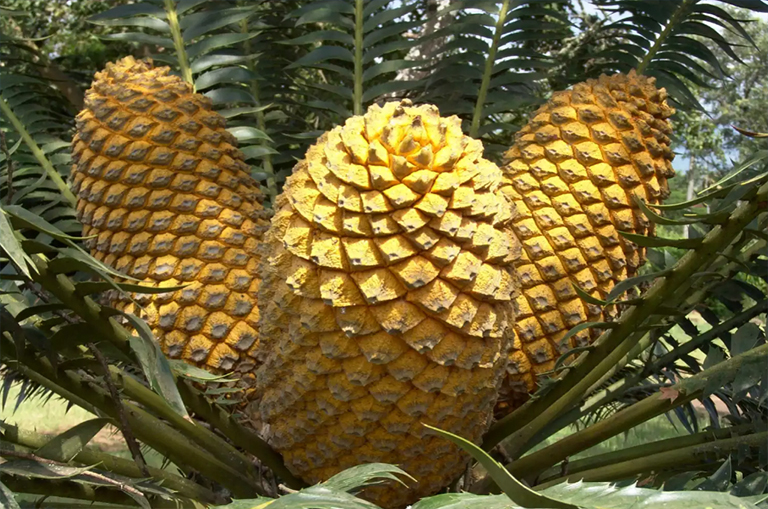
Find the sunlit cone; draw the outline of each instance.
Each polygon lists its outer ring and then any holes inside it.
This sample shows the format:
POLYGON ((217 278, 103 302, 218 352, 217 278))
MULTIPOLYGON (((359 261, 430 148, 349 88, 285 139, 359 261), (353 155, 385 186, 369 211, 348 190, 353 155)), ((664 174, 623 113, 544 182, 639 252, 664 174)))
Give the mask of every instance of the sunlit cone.
POLYGON ((167 67, 153 69, 151 64, 128 57, 96 74, 95 80, 85 99, 86 107, 77 117, 77 134, 73 142, 73 190, 78 196, 77 210, 86 236, 97 236, 87 242, 94 257, 130 276, 161 287, 189 285, 182 289, 155 296, 135 296, 145 307, 143 311, 123 298, 112 302, 118 308, 144 317, 152 328, 166 354, 218 373, 235 369, 251 372, 258 342, 258 244, 267 224, 256 181, 250 179, 242 153, 235 148, 236 140, 226 129, 224 118, 211 110, 211 102, 177 77, 170 75, 167 67))
POLYGON ((463 471, 469 459, 447 440, 426 433, 425 422, 477 442, 487 428, 505 365, 517 282, 512 265, 520 250, 507 224, 513 213, 512 205, 499 190, 502 174, 497 166, 482 158, 482 143, 463 135, 458 117, 441 118, 436 108, 403 102, 371 107, 365 116, 357 116, 322 136, 289 178, 266 237, 269 255, 262 259, 261 328, 263 364, 257 374, 257 394, 262 399, 253 406, 253 419, 262 421, 267 439, 283 456, 289 469, 312 484, 358 463, 381 462, 397 464, 419 480, 410 491, 393 486, 368 490, 367 496, 385 507, 398 507, 443 488, 463 471))
POLYGON ((514 346, 510 351, 509 374, 502 389, 496 415, 503 415, 523 401, 534 388, 536 375, 551 370, 562 352, 590 341, 586 330, 563 341, 566 331, 584 321, 604 321, 600 308, 583 301, 574 290, 573 284, 595 297, 604 298, 617 282, 633 276, 644 260, 643 249, 622 237, 618 231, 651 235, 653 228, 633 199, 633 194, 650 204, 657 203, 668 195, 667 179, 674 175, 670 145, 671 128, 666 119, 675 112, 666 103, 666 91, 655 87, 655 79, 636 75, 633 70, 629 75, 605 76, 576 85, 570 90, 556 93, 518 134, 516 143, 506 155, 504 191, 516 205, 518 214, 513 221, 513 228, 523 247, 521 260, 517 264, 522 294, 516 299, 517 311, 514 346))

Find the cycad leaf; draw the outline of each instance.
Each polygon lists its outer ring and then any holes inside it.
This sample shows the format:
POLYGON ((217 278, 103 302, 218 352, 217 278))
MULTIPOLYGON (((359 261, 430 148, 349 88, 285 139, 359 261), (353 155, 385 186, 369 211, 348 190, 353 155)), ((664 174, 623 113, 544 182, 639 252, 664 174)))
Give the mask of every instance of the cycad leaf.
POLYGON ((186 43, 212 31, 240 21, 247 18, 252 15, 254 11, 254 7, 237 7, 232 9, 204 11, 187 16, 182 18, 180 24, 183 29, 183 38, 186 43))
POLYGON ((107 40, 130 42, 154 46, 158 46, 169 49, 174 48, 173 40, 166 37, 159 36, 138 32, 124 32, 122 33, 108 34, 102 37, 107 40))
POLYGON ((121 313, 137 331, 138 336, 132 335, 129 341, 131 348, 136 355, 143 371, 150 385, 155 392, 163 397, 172 409, 181 416, 188 418, 188 414, 177 388, 168 360, 160 349, 149 326, 141 319, 131 314, 121 313))
POLYGON ((585 508, 616 509, 624 509, 631 506, 641 507, 645 509, 663 509, 673 507, 677 509, 700 509, 704 507, 714 509, 758 509, 754 504, 726 493, 701 492, 689 491, 659 491, 635 486, 617 487, 609 483, 594 483, 579 482, 560 484, 543 490, 542 493, 573 503, 585 508))
POLYGON ((404 471, 396 466, 382 463, 370 463, 349 468, 335 475, 326 481, 322 483, 322 486, 335 491, 355 492, 366 486, 388 481, 394 481, 404 486, 408 486, 400 477, 415 481, 414 479, 404 471))
POLYGON ((577 509, 577 506, 554 499, 536 492, 532 490, 516 479, 500 464, 478 446, 456 435, 425 424, 424 426, 441 436, 449 440, 469 454, 485 468, 502 491, 514 502, 522 505, 523 507, 577 509))
MULTIPOLYGON (((13 493, 0 481, 0 507, 11 509, 20 509, 20 508, 13 493)), ((7 13, 2 12, 3 16, 7 13)), ((5 9, 2 10, 5 11, 5 9)))
POLYGON ((321 46, 302 58, 288 66, 288 68, 306 67, 331 60, 337 60, 351 62, 354 60, 352 53, 346 48, 339 46, 321 46))
POLYGON ((34 266, 28 256, 24 251, 20 243, 16 237, 12 226, 4 210, 0 207, 0 247, 10 258, 26 278, 31 277, 30 268, 34 266), (29 265, 26 263, 30 261, 29 265))
POLYGON ((206 72, 197 78, 195 82, 195 86, 196 90, 202 90, 224 83, 239 83, 246 82, 257 79, 257 75, 247 69, 242 67, 233 66, 231 67, 225 67, 206 72))
POLYGON ((111 420, 102 418, 95 418, 78 424, 64 432, 54 437, 36 451, 36 455, 49 459, 65 463, 71 461, 94 437, 111 420))
POLYGON ((160 6, 145 2, 140 2, 123 5, 119 5, 99 14, 92 16, 88 21, 95 22, 103 20, 121 19, 133 16, 144 15, 149 15, 159 17, 164 19, 166 14, 164 9, 160 6))
POLYGON ((10 475, 16 475, 24 477, 43 479, 65 479, 75 477, 85 472, 89 471, 92 467, 75 467, 52 464, 47 462, 39 461, 28 459, 16 459, 4 463, 0 463, 0 472, 10 475))

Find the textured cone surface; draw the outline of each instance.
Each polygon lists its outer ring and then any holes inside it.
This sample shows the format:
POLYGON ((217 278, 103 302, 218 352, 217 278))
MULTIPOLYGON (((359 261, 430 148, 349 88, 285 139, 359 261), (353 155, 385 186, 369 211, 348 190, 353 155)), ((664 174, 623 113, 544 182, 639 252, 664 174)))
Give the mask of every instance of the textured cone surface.
POLYGON ((518 406, 535 389, 536 375, 552 370, 558 357, 569 349, 590 343, 589 332, 583 331, 563 341, 567 331, 579 323, 605 320, 600 308, 583 301, 575 292, 573 284, 595 297, 604 298, 616 283, 634 275, 644 260, 643 249, 624 239, 618 232, 652 234, 652 226, 633 199, 633 194, 651 204, 659 202, 668 195, 667 179, 674 175, 667 118, 675 111, 666 104, 666 91, 655 88, 654 79, 636 75, 633 70, 629 75, 604 76, 574 86, 572 90, 555 93, 551 99, 517 135, 516 143, 506 154, 504 193, 515 203, 518 214, 513 221, 513 229, 523 247, 522 256, 516 265, 522 289, 516 301, 515 339, 510 352, 509 373, 502 388, 496 413, 501 416, 518 406))
POLYGON ((218 372, 236 369, 251 372, 258 342, 258 243, 268 224, 260 199, 257 183, 249 177, 242 153, 235 148, 236 140, 225 129, 225 119, 211 110, 210 100, 192 92, 191 86, 169 73, 169 68, 152 68, 151 64, 128 57, 98 73, 85 98, 86 108, 77 116, 77 134, 73 142, 73 190, 78 196, 77 208, 85 236, 97 236, 89 241, 92 255, 115 269, 149 284, 164 287, 188 285, 183 289, 158 295, 134 295, 144 310, 125 299, 113 298, 112 305, 146 319, 167 355, 218 372))
POLYGON ((270 443, 282 453, 288 468, 311 484, 356 464, 375 462, 396 463, 419 481, 408 490, 394 485, 369 489, 365 495, 385 507, 398 507, 443 488, 462 472, 469 459, 447 440, 429 434, 421 423, 428 423, 477 442, 488 426, 506 361, 517 282, 512 264, 520 252, 508 223, 513 212, 511 203, 498 191, 503 176, 497 166, 482 158, 482 144, 463 135, 458 117, 442 118, 434 106, 412 107, 406 102, 371 107, 365 116, 354 117, 321 137, 287 181, 266 239, 270 256, 262 259, 261 323, 263 365, 258 369, 253 419, 261 420, 270 443))

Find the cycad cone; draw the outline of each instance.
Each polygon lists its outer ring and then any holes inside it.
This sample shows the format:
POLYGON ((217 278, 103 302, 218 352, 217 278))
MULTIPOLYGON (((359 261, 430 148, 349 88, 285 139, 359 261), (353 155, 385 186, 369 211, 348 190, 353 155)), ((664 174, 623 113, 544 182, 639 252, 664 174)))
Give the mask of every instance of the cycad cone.
POLYGON ((409 491, 395 485, 367 490, 367 497, 386 507, 398 507, 443 488, 466 468, 468 458, 447 440, 429 434, 425 422, 477 442, 488 426, 505 366, 517 282, 512 264, 520 252, 508 223, 514 213, 511 203, 499 191, 503 175, 497 166, 482 158, 482 143, 463 135, 458 117, 441 118, 436 108, 403 102, 371 107, 365 116, 354 117, 321 137, 288 179, 266 238, 269 255, 263 259, 261 346, 264 363, 257 373, 258 416, 272 445, 282 453, 288 468, 312 484, 354 465, 371 462, 395 463, 419 480, 409 491))
POLYGON ((252 416, 295 473, 312 483, 350 466, 373 461, 397 463, 420 481, 409 491, 393 486, 368 490, 368 495, 386 507, 396 507, 443 488, 464 469, 467 458, 445 440, 427 434, 422 421, 477 441, 488 426, 496 396, 499 416, 518 405, 535 387, 535 375, 551 369, 560 351, 590 339, 582 332, 561 345, 566 329, 586 320, 599 321, 601 311, 577 298, 572 283, 600 298, 642 263, 642 251, 618 235, 618 230, 643 233, 651 228, 632 200, 632 193, 653 204, 667 194, 666 179, 672 175, 666 93, 635 73, 591 80, 554 96, 519 134, 502 170, 482 158, 482 143, 462 135, 458 118, 441 119, 435 107, 392 103, 373 108, 323 136, 289 177, 264 246, 257 249, 266 224, 256 185, 221 116, 211 111, 210 102, 167 71, 129 57, 98 73, 77 121, 78 134, 73 143, 73 183, 85 235, 98 235, 89 246, 99 260, 147 283, 165 287, 188 284, 184 289, 153 296, 139 296, 143 310, 118 298, 115 306, 146 318, 167 354, 215 372, 237 370, 251 400, 252 416), (264 363, 254 381, 255 358, 264 363))
POLYGON ((258 342, 258 311, 256 299, 259 280, 257 246, 268 223, 259 200, 258 184, 251 177, 233 136, 224 129, 225 119, 211 110, 210 100, 192 92, 191 86, 169 73, 169 68, 154 68, 129 56, 98 73, 85 99, 86 107, 77 117, 77 135, 73 141, 73 189, 78 197, 78 212, 84 235, 98 235, 89 241, 93 256, 122 272, 149 284, 164 287, 187 285, 184 289, 153 296, 133 296, 145 306, 141 309, 121 298, 113 302, 118 308, 144 317, 152 328, 166 354, 219 373, 239 368, 248 386, 258 342))
POLYGON ((643 250, 620 235, 619 231, 650 235, 653 228, 633 199, 633 195, 651 204, 659 202, 669 194, 667 179, 674 175, 667 118, 675 112, 666 103, 666 91, 655 87, 655 79, 636 75, 632 70, 629 75, 605 76, 576 85, 570 90, 556 93, 518 134, 516 143, 506 154, 504 193, 516 204, 518 214, 513 221, 513 228, 523 247, 521 260, 517 264, 522 293, 516 300, 515 342, 510 352, 509 376, 505 380, 497 407, 497 416, 507 413, 534 391, 536 375, 551 370, 560 354, 571 348, 589 343, 587 331, 576 334, 563 343, 566 332, 579 323, 604 320, 599 307, 585 303, 576 293, 573 284, 595 297, 604 298, 616 283, 634 275, 644 259, 643 250))

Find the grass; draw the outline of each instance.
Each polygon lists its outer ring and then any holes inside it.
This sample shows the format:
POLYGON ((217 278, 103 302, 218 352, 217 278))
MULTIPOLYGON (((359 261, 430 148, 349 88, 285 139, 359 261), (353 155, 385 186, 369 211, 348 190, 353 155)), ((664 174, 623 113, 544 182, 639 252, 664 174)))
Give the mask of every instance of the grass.
MULTIPOLYGON (((14 425, 20 428, 34 430, 41 434, 53 435, 58 434, 76 425, 97 417, 76 405, 68 409, 67 401, 55 396, 51 397, 36 395, 25 398, 17 407, 17 399, 20 393, 21 385, 16 383, 11 388, 5 401, 0 401, 0 419, 7 424, 14 425)), ((104 451, 117 456, 127 458, 131 457, 123 438, 116 428, 107 426, 95 436, 91 443, 104 451)), ((145 448, 143 452, 147 464, 153 467, 162 468, 166 466, 163 456, 155 451, 145 448)))
MULTIPOLYGON (((579 459, 627 448, 655 441, 686 435, 687 431, 676 419, 676 417, 672 417, 674 424, 665 416, 661 415, 643 423, 631 429, 624 433, 608 439, 571 457, 571 460, 579 459)), ((558 432, 533 448, 529 453, 544 448, 577 431, 576 427, 572 426, 558 432)))
POLYGON ((27 429, 32 429, 42 433, 54 433, 62 431, 87 420, 94 418, 94 415, 77 406, 67 409, 67 402, 54 396, 47 400, 39 395, 27 397, 17 406, 17 400, 21 388, 21 384, 15 384, 10 390, 6 400, 0 403, 0 415, 7 424, 15 425, 27 429))

